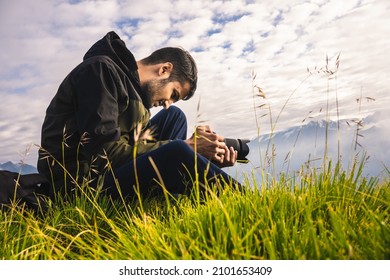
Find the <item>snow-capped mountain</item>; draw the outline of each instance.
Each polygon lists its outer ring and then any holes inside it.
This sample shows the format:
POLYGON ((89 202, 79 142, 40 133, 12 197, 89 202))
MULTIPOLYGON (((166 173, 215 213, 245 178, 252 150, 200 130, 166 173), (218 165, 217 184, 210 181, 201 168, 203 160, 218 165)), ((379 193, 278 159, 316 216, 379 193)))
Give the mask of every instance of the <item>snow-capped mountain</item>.
POLYGON ((287 173, 291 173, 302 169, 302 167, 317 168, 323 165, 325 157, 330 160, 335 164, 340 155, 343 169, 348 170, 356 160, 362 161, 365 155, 363 174, 365 176, 388 176, 389 174, 385 167, 390 168, 390 142, 386 133, 387 129, 382 129, 381 124, 375 122, 375 117, 370 116, 364 119, 357 121, 340 120, 339 122, 329 121, 312 121, 306 124, 294 127, 272 134, 263 135, 254 139, 249 142, 250 152, 247 157, 250 163, 244 164, 238 164, 234 167, 228 168, 227 172, 232 175, 242 179, 242 171, 247 174, 254 174, 257 178, 261 177, 261 172, 274 174, 287 173))

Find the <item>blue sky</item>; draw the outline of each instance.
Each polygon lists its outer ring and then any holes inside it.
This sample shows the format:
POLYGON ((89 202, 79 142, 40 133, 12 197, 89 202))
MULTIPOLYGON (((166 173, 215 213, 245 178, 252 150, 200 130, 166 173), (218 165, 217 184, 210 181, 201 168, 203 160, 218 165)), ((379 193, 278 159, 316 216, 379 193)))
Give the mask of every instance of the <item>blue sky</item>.
POLYGON ((199 72, 199 82, 197 94, 191 101, 177 103, 188 115, 190 130, 198 123, 208 123, 218 133, 227 137, 253 138, 270 130, 270 120, 277 121, 275 131, 298 125, 308 116, 318 119, 325 118, 325 108, 328 100, 331 120, 336 117, 336 94, 341 118, 350 119, 363 117, 376 112, 383 112, 376 125, 383 127, 383 134, 377 137, 388 137, 390 133, 387 109, 390 104, 388 77, 390 70, 388 54, 390 27, 388 16, 390 12, 390 2, 386 0, 300 0, 234 1, 162 0, 73 1, 15 0, 11 1, 0 1, 0 98, 2 104, 0 114, 0 163, 10 160, 17 162, 23 159, 28 163, 35 164, 37 149, 34 144, 40 145, 40 130, 46 108, 61 82, 71 69, 78 64, 89 47, 109 31, 116 30, 137 59, 141 59, 157 48, 165 46, 181 46, 191 51, 198 64, 199 72), (335 69, 336 59, 340 53, 340 66, 337 73, 329 79, 323 72, 328 56, 328 69, 335 69), (253 97, 253 84, 261 87, 267 98, 253 97), (368 103, 366 98, 359 109, 356 99, 361 96, 374 98, 368 103), (257 79, 252 79, 254 72, 257 79))

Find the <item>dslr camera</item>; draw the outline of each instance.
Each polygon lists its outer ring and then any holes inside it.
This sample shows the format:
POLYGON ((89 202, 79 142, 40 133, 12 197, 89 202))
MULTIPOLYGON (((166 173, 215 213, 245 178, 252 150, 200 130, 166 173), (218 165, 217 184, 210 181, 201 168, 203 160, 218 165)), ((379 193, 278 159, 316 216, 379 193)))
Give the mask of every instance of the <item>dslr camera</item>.
POLYGON ((247 143, 251 142, 249 141, 251 140, 243 139, 225 138, 224 141, 228 147, 232 147, 238 152, 237 159, 238 160, 246 163, 249 161, 246 157, 248 154, 250 149, 247 143))

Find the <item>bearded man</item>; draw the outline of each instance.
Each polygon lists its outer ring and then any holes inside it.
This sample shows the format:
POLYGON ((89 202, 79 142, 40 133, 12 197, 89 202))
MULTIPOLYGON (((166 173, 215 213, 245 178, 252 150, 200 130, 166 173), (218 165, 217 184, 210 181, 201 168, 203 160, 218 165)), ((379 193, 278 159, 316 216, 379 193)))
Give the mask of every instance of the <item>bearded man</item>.
POLYGON ((51 198, 59 194, 68 195, 74 192, 76 185, 88 182, 88 186, 101 186, 105 192, 114 198, 132 196, 138 193, 149 194, 162 187, 172 193, 185 193, 192 189, 195 177, 203 187, 222 179, 226 182, 237 183, 220 168, 234 165, 237 158, 237 151, 227 147, 222 136, 215 133, 207 126, 198 127, 193 135, 187 139, 187 122, 184 114, 178 107, 170 105, 180 100, 188 100, 194 95, 197 85, 197 69, 195 61, 188 52, 180 48, 166 47, 155 51, 147 57, 137 61, 117 34, 111 31, 93 45, 86 53, 82 62, 69 73, 62 83, 47 109, 41 132, 41 148, 39 152, 38 169, 52 184, 51 198), (151 119, 150 107, 165 107, 151 119))

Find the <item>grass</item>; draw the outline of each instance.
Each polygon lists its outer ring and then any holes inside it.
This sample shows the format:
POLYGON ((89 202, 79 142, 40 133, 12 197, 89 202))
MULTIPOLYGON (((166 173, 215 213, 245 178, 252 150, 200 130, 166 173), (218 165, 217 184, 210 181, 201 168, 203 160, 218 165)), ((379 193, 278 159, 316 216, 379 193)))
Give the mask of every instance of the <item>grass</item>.
POLYGON ((216 259, 220 260, 251 259, 377 259, 390 259, 390 253, 390 192, 389 183, 359 177, 359 167, 349 172, 341 170, 340 166, 330 166, 327 172, 307 175, 298 182, 282 177, 277 181, 262 182, 259 189, 250 187, 248 180, 248 190, 240 192, 225 186, 225 190, 217 196, 212 190, 203 200, 192 196, 182 196, 177 199, 147 199, 137 201, 131 203, 113 202, 101 195, 87 191, 82 193, 73 201, 51 204, 45 216, 38 216, 16 206, 0 214, 0 255, 2 259, 76 259, 140 259, 145 260, 168 259, 216 259))
MULTIPOLYGON (((331 163, 325 152, 322 166, 318 169, 303 166, 294 176, 287 174, 266 173, 265 165, 272 165, 274 147, 270 141, 265 155, 259 157, 265 159, 260 182, 249 174, 244 181, 245 191, 238 191, 221 182, 222 191, 218 195, 211 189, 203 198, 195 191, 189 196, 172 197, 167 195, 161 198, 138 198, 133 201, 113 201, 85 185, 79 186, 78 195, 74 200, 58 199, 57 203, 49 203, 48 210, 42 215, 37 215, 15 204, 5 211, 0 211, 0 259, 14 260, 19 259, 71 260, 132 259, 141 260, 180 259, 203 260, 239 260, 266 259, 277 260, 328 259, 385 260, 390 259, 390 178, 367 178, 361 175, 365 164, 356 162, 346 171, 339 162, 331 163)), ((267 109, 273 134, 281 111, 274 122, 271 113, 271 108, 265 104, 257 106, 254 99, 254 110, 267 109)), ((336 70, 329 70, 327 57, 325 71, 328 81, 335 77, 339 64, 339 55, 336 60, 336 70)), ((266 98, 261 88, 252 84, 258 96, 266 98)), ((288 97, 282 111, 286 108, 288 102, 297 89, 288 97)), ((258 114, 256 122, 268 114, 258 114)), ((357 130, 356 143, 361 132, 357 130)), ((329 119, 327 103, 326 118, 329 119)), ((305 80, 313 74, 308 69, 309 75, 305 80)), ((200 187, 196 179, 194 185, 200 187)), ((259 135, 261 127, 257 124, 259 135)), ((327 93, 329 97, 329 82, 327 93)))

